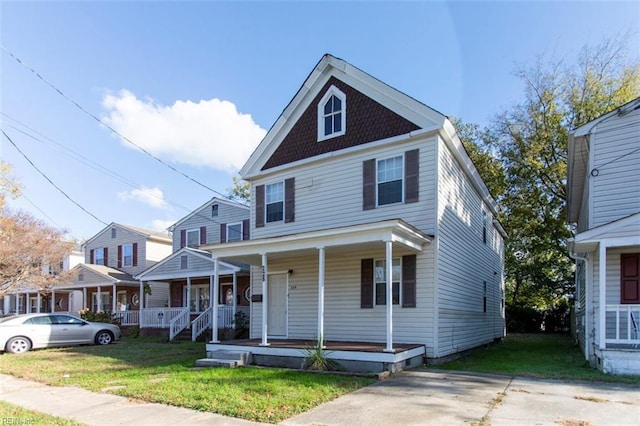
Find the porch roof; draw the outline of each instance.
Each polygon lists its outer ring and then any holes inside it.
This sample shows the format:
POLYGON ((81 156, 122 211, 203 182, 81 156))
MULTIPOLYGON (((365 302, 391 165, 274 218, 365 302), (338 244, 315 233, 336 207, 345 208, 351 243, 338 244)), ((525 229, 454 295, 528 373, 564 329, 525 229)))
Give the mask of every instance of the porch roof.
POLYGON ((578 234, 574 238, 569 240, 569 247, 573 246, 573 251, 578 253, 591 252, 597 250, 600 242, 604 240, 609 240, 607 246, 623 246, 640 245, 640 213, 636 213, 617 220, 588 230, 578 234))
POLYGON ((345 247, 358 245, 362 246, 383 248, 385 242, 389 241, 414 251, 421 251, 425 244, 431 243, 433 236, 428 235, 400 219, 392 219, 383 221, 302 233, 230 243, 211 245, 204 247, 212 252, 214 258, 230 260, 255 265, 261 265, 261 255, 269 254, 271 258, 293 253, 300 254, 307 252, 315 252, 318 248, 345 247))

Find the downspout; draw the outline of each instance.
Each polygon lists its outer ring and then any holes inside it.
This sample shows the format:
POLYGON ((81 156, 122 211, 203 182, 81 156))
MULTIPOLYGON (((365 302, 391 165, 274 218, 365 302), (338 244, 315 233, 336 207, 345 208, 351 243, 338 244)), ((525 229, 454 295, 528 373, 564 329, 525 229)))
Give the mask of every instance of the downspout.
MULTIPOLYGON (((588 289, 589 286, 585 278, 585 309, 584 332, 585 344, 584 353, 585 359, 589 362, 589 336, 588 329, 589 325, 588 316, 588 310, 590 306, 589 290, 588 289)), ((576 289, 578 289, 578 280, 577 269, 578 261, 582 261, 585 262, 585 275, 589 267, 589 261, 587 257, 582 257, 580 256, 572 250, 569 250, 569 257, 575 260, 574 284, 576 289)))

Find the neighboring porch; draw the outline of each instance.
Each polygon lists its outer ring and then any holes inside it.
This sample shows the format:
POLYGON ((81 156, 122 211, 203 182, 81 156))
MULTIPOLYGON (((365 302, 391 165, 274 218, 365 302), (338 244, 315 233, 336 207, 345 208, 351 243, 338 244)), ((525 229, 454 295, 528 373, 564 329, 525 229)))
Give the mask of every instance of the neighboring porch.
POLYGON ((196 249, 185 247, 134 277, 139 280, 141 289, 146 283, 153 281, 154 286, 165 285, 169 295, 166 307, 142 307, 139 326, 143 335, 167 335, 171 341, 181 334, 190 333, 190 338, 194 341, 207 330, 215 329, 217 334, 219 329, 226 330, 235 328, 238 313, 244 315, 249 320, 249 301, 248 297, 249 275, 247 266, 212 261, 211 253, 196 249))
MULTIPOLYGON (((424 344, 398 344, 394 346, 395 352, 386 352, 384 343, 326 341, 324 347, 324 354, 327 358, 335 361, 347 371, 358 372, 379 372, 388 371, 393 372, 423 365, 426 355, 426 350, 424 344)), ((271 339, 269 346, 263 346, 260 339, 245 339, 216 343, 208 343, 206 347, 208 358, 215 357, 215 351, 245 352, 251 354, 250 361, 258 365, 301 369, 306 358, 315 349, 316 341, 287 339, 271 339)))
POLYGON ((572 242, 575 253, 584 253, 586 257, 579 259, 587 262, 585 282, 584 294, 577 293, 577 300, 584 300, 584 314, 585 357, 603 371, 616 374, 640 374, 640 236, 638 232, 640 225, 640 214, 636 214, 612 223, 578 234, 572 242))

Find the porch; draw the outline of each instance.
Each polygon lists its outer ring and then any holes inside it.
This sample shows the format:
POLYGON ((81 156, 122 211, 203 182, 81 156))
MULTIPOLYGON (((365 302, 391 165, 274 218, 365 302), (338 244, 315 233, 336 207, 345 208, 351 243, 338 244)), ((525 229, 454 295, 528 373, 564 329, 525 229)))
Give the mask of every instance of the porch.
MULTIPOLYGON (((346 371, 355 372, 381 372, 388 371, 393 372, 423 365, 426 357, 426 348, 424 344, 409 344, 395 343, 393 352, 386 351, 386 343, 345 341, 326 341, 323 348, 325 357, 335 361, 346 371)), ((284 339, 269 339, 269 346, 263 346, 261 339, 245 339, 214 343, 208 343, 206 347, 207 357, 215 357, 215 351, 245 352, 251 354, 251 359, 253 364, 265 366, 292 368, 301 368, 305 360, 314 349, 318 342, 310 340, 284 339)))
POLYGON ((636 349, 640 350, 640 304, 624 304, 620 305, 606 305, 606 330, 605 341, 606 349, 636 349))

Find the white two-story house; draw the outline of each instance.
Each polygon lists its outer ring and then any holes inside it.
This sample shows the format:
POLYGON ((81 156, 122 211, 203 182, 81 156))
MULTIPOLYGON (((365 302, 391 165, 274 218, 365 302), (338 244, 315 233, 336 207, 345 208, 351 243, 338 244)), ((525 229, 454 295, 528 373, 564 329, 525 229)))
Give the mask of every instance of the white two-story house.
POLYGON ((249 318, 249 266, 245 265, 220 262, 218 273, 217 292, 211 282, 216 272, 212 254, 208 251, 201 250, 201 246, 213 243, 228 243, 249 240, 250 230, 249 220, 250 214, 248 206, 222 198, 214 197, 168 228, 173 237, 172 247, 173 251, 170 255, 133 277, 142 283, 154 282, 157 287, 162 286, 168 295, 167 304, 162 307, 143 309, 140 325, 142 334, 167 334, 167 328, 171 340, 178 334, 189 327, 193 341, 212 326, 212 299, 216 299, 217 309, 217 328, 228 329, 234 327, 236 313, 241 312, 249 318))
POLYGON ((329 349, 328 355, 352 370, 391 370, 443 359, 501 338, 505 335, 503 269, 505 232, 495 218, 497 207, 446 116, 389 86, 342 60, 326 54, 318 63, 239 173, 251 186, 251 240, 204 246, 216 261, 252 264, 250 341, 222 345, 215 334, 206 349, 241 349, 251 352, 256 363, 298 366, 310 342, 319 341, 329 349))
POLYGON ((569 248, 576 261, 576 333, 585 357, 594 366, 606 372, 618 374, 640 374, 640 117, 640 97, 574 130, 570 135, 568 147, 568 167, 567 198, 568 222, 576 226, 575 236, 569 243, 569 248))

